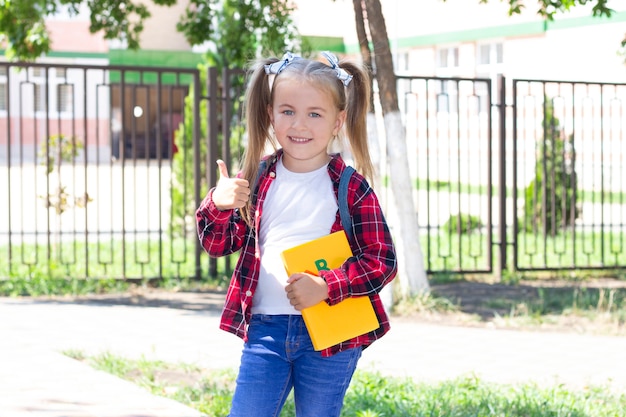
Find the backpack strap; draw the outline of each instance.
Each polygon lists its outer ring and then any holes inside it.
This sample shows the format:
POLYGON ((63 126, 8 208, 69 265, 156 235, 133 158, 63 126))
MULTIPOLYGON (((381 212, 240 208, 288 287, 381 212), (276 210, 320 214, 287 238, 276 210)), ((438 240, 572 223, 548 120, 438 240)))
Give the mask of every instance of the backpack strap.
POLYGON ((352 221, 348 204, 348 197, 347 197, 349 182, 352 175, 356 170, 352 167, 347 165, 341 175, 338 190, 338 200, 339 212, 342 226, 349 240, 353 237, 352 225, 352 221))

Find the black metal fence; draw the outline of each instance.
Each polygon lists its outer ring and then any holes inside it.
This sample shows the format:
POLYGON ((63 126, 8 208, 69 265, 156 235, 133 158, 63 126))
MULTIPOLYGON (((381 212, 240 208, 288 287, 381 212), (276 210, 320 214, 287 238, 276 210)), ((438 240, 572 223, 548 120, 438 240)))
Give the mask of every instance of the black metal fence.
MULTIPOLYGON (((215 160, 220 156, 236 171, 246 142, 240 116, 243 72, 210 68, 202 71, 167 68, 26 64, 0 63, 0 198, 7 203, 0 217, 0 277, 37 276, 140 279, 216 275, 218 270, 230 268, 230 259, 208 260, 197 243, 194 211, 207 189, 216 179, 215 160)), ((558 81, 472 79, 398 76, 398 83, 420 230, 420 240, 428 273, 499 273, 506 268, 521 271, 587 269, 625 270, 626 266, 626 188, 625 85, 558 81)), ((392 228, 400 226, 386 191, 382 197, 392 228)))
POLYGON ((624 270, 626 266, 626 130, 626 84, 614 84, 564 81, 409 77, 398 77, 398 85, 417 191, 415 197, 427 270, 431 272, 455 271, 459 273, 492 272, 510 268, 516 271, 558 271, 591 269, 624 270))

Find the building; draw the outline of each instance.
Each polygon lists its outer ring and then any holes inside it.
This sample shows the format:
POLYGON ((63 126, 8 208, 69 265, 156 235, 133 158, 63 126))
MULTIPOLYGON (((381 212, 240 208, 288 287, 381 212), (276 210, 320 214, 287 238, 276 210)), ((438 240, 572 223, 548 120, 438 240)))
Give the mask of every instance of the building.
MULTIPOLYGON (((626 82, 625 56, 619 54, 620 44, 626 30, 626 3, 614 0, 608 2, 615 12, 611 18, 593 18, 590 7, 577 7, 570 13, 557 15, 554 22, 546 22, 537 15, 530 4, 524 13, 509 17, 506 2, 493 1, 480 5, 478 0, 381 0, 397 74, 429 76, 488 78, 495 80, 498 75, 514 78, 607 82, 626 82)), ((70 129, 69 121, 86 118, 91 129, 101 130, 103 139, 111 130, 114 142, 122 125, 134 124, 135 136, 149 135, 159 122, 143 109, 156 107, 156 97, 144 89, 135 90, 137 97, 126 97, 127 108, 121 109, 121 95, 113 88, 109 91, 111 107, 102 107, 96 116, 96 105, 80 110, 75 100, 87 91, 95 91, 100 81, 93 77, 77 83, 70 80, 84 77, 76 71, 64 69, 61 65, 129 65, 195 68, 202 59, 201 52, 191 47, 174 28, 187 3, 181 2, 172 7, 153 6, 151 19, 146 22, 141 38, 142 50, 128 51, 120 42, 104 40, 102 35, 88 33, 89 18, 85 11, 78 16, 60 14, 48 20, 53 51, 38 62, 60 65, 44 73, 44 68, 31 67, 12 76, 13 83, 9 87, 8 66, 0 66, 0 132, 7 132, 9 96, 14 117, 19 117, 14 109, 19 109, 20 122, 12 121, 12 132, 18 132, 23 141, 40 141, 43 131, 42 120, 45 108, 60 120, 49 134, 70 129), (48 85, 48 95, 44 94, 43 85, 48 85), (74 109, 86 113, 77 115, 74 109)), ((351 0, 298 0, 294 19, 302 35, 309 36, 316 48, 329 49, 340 54, 358 54, 353 5, 351 0)), ((172 115, 162 128, 168 138, 180 119, 181 108, 170 109, 172 115)), ((7 135, 0 135, 0 149, 4 149, 7 135)), ((111 152, 114 157, 120 153, 113 145, 111 152)), ((185 91, 177 90, 175 94, 184 95, 185 91)))

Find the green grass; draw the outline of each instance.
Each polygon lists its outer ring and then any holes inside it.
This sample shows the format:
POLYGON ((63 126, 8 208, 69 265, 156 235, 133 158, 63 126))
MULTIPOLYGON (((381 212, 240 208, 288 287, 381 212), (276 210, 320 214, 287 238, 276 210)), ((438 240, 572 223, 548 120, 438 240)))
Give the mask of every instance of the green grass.
MULTIPOLYGON (((626 395, 614 392, 606 387, 588 387, 583 390, 574 390, 561 385, 547 387, 529 383, 511 385, 491 383, 472 376, 434 383, 415 382, 411 379, 391 377, 374 372, 357 371, 346 396, 342 416, 373 417, 589 417, 613 417, 626 415, 626 395)), ((234 386, 235 373, 231 370, 219 371, 208 371, 189 364, 172 364, 159 361, 130 360, 107 353, 91 357, 75 351, 68 351, 66 355, 85 361, 92 366, 136 383, 152 393, 173 399, 196 409, 210 417, 227 416, 234 386)), ((295 417, 293 399, 289 398, 280 417, 295 417)))
POLYGON ((128 291, 130 284, 122 280, 112 279, 92 279, 88 280, 71 278, 49 278, 37 273, 34 277, 16 277, 4 280, 0 280, 0 296, 9 296, 13 297, 22 296, 28 296, 77 295, 97 294, 128 291))
MULTIPOLYGON (((166 280, 194 279, 195 275, 195 240, 164 240, 160 246, 158 240, 128 242, 124 251, 120 241, 95 243, 69 242, 56 246, 26 244, 22 245, 0 246, 0 277, 21 280, 39 281, 74 278, 111 280, 128 279, 134 280, 151 279, 161 276, 166 280)), ((567 269, 593 267, 600 268, 623 267, 626 263, 625 236, 615 233, 577 233, 573 243, 571 231, 545 239, 530 233, 518 235, 518 266, 523 269, 540 268, 563 268, 567 269)), ((489 269, 489 250, 486 232, 482 230, 472 233, 460 235, 435 231, 421 231, 421 245, 427 270, 432 273, 463 271, 484 271, 489 269)), ((235 254, 229 257, 230 264, 227 268, 225 257, 217 259, 219 280, 227 281, 239 255, 235 254)), ((201 276, 208 277, 208 257, 202 253, 201 276)), ((509 246, 508 265, 513 260, 513 247, 509 246)))
MULTIPOLYGON (((440 192, 447 192, 488 196, 489 187, 485 185, 472 184, 450 181, 429 180, 424 178, 414 180, 414 184, 417 190, 436 190, 440 192)), ((626 204, 626 192, 615 192, 607 191, 603 192, 595 190, 578 190, 577 197, 578 202, 583 203, 598 203, 602 201, 606 203, 616 203, 626 204)), ((492 186, 492 196, 499 196, 499 190, 498 186, 492 186)), ((510 187, 506 187, 506 197, 513 197, 513 189, 510 187)), ((522 198, 524 190, 519 188, 518 195, 522 198)))
POLYGON ((488 308, 492 308, 498 318, 518 327, 532 328, 546 324, 555 324, 562 320, 577 318, 579 323, 587 322, 594 325, 591 331, 602 334, 618 333, 623 334, 626 321, 626 288, 593 288, 572 286, 555 288, 548 287, 538 288, 536 297, 530 297, 523 299, 491 298, 484 300, 484 305, 488 308), (501 316, 496 312, 502 312, 501 316))
MULTIPOLYGON (((79 241, 48 245, 44 243, 36 244, 4 245, 0 246, 0 277, 9 277, 45 275, 49 277, 118 278, 139 278, 163 276, 168 277, 193 277, 195 273, 195 239, 184 240, 180 239, 172 241, 165 239, 161 242, 155 237, 152 241, 127 241, 124 249, 121 240, 110 240, 97 243, 86 243, 79 241)), ((205 271, 209 262, 204 262, 205 271)), ((204 260, 209 259, 204 255, 204 260)))
MULTIPOLYGON (((54 246, 28 244, 8 246, 4 245, 0 246, 0 295, 76 295, 117 291, 123 291, 128 288, 129 282, 156 285, 163 287, 192 287, 195 282, 195 241, 163 241, 160 247, 158 240, 127 243, 125 253, 120 241, 100 243, 69 242, 54 246), (160 275, 162 279, 156 280, 160 275)), ((237 259, 237 254, 216 259, 218 273, 216 277, 209 277, 209 257, 202 253, 200 277, 202 282, 210 281, 214 286, 222 286, 227 284, 237 259)))
MULTIPOLYGON (((622 233, 575 233, 567 232, 545 238, 529 233, 519 233, 518 238, 518 267, 524 269, 544 268, 565 269, 599 268, 610 269, 622 269, 626 263, 626 239, 622 233)), ((422 231, 420 235, 422 251, 424 255, 425 266, 429 271, 438 272, 466 270, 485 270, 489 267, 488 258, 489 250, 486 230, 479 233, 460 234, 431 231, 422 231)), ((514 246, 510 245, 508 249, 508 264, 512 263, 514 246)), ((497 240, 498 236, 494 235, 492 239, 497 240)), ((494 244, 494 257, 497 248, 494 244)), ((510 235, 508 241, 513 242, 510 235)))

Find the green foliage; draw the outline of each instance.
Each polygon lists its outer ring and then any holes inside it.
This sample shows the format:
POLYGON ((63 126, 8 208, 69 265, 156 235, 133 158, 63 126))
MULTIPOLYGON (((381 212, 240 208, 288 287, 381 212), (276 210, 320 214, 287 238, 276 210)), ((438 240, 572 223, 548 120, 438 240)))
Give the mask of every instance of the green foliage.
POLYGON ((127 290, 129 286, 125 281, 114 279, 89 279, 89 280, 73 278, 53 278, 38 274, 31 277, 26 276, 16 277, 4 280, 0 280, 0 296, 8 296, 12 297, 25 296, 81 295, 106 293, 113 292, 121 292, 127 290))
POLYGON ((449 219, 442 225, 442 230, 449 234, 466 234, 478 230, 484 226, 481 221, 480 217, 468 214, 460 213, 457 215, 451 215, 449 219))
MULTIPOLYGON (((183 286, 190 280, 199 284, 196 280, 195 254, 197 237, 195 235, 187 239, 136 241, 124 247, 120 240, 108 240, 103 237, 101 242, 61 242, 55 245, 55 256, 52 256, 52 245, 34 244, 24 244, 0 245, 0 295, 47 295, 80 294, 99 291, 97 283, 110 283, 113 290, 118 283, 126 285, 126 280, 147 282, 159 278, 159 286, 183 286)), ((208 281, 211 285, 218 286, 227 284, 233 271, 225 265, 228 258, 233 266, 237 253, 217 260, 218 277, 208 281)), ((206 278, 208 266, 204 262, 201 266, 200 275, 206 278)))
POLYGON ((400 315, 409 315, 414 313, 429 312, 438 312, 440 313, 455 312, 459 311, 458 306, 448 299, 440 296, 433 292, 427 292, 408 298, 410 299, 401 299, 393 308, 393 313, 400 315))
MULTIPOLYGON (((264 53, 271 51, 277 42, 284 42, 287 47, 294 47, 298 42, 293 34, 297 32, 289 17, 293 9, 292 2, 285 0, 265 0, 250 2, 231 0, 190 0, 176 27, 186 38, 191 45, 198 45, 214 40, 219 46, 214 52, 231 65, 254 57, 257 51, 264 53)), ((52 50, 49 35, 44 22, 46 18, 62 11, 72 16, 78 15, 83 5, 88 9, 91 33, 102 32, 104 39, 118 39, 124 41, 129 49, 140 49, 139 39, 146 20, 150 18, 149 3, 130 0, 0 0, 0 43, 5 39, 7 46, 5 53, 8 59, 30 61, 52 50)), ((176 4, 176 0, 152 0, 152 5, 171 6, 176 4)))
MULTIPOLYGON (((144 21, 150 16, 147 6, 142 3, 129 0, 101 0, 97 1, 77 0, 0 0, 0 42, 6 41, 7 47, 5 53, 8 59, 15 60, 31 61, 50 51, 51 45, 48 31, 45 25, 45 19, 58 13, 64 11, 71 16, 77 16, 83 4, 89 9, 91 34, 102 30, 105 39, 118 39, 125 40, 129 48, 136 50, 139 46, 139 37, 142 30, 144 21)), ((175 4, 177 0, 152 0, 154 4, 169 6, 175 4)))
POLYGON ((55 171, 60 171, 62 162, 72 162, 84 148, 83 142, 73 136, 69 137, 64 134, 50 136, 48 140, 40 144, 39 157, 42 161, 42 165, 47 167, 47 174, 50 174, 55 171))
POLYGON ((285 49, 296 50, 306 49, 290 16, 294 9, 293 2, 286 0, 263 0, 251 2, 244 2, 236 0, 191 0, 176 29, 183 34, 191 45, 199 45, 208 42, 211 49, 209 63, 213 65, 241 68, 258 55, 282 54, 285 49))
MULTIPOLYGON (((219 75, 217 97, 228 96, 232 98, 231 120, 226 120, 224 114, 217 113, 218 149, 223 149, 223 126, 227 124, 230 135, 229 145, 230 155, 221 155, 229 164, 229 169, 237 169, 244 151, 244 126, 240 124, 245 83, 243 75, 231 77, 227 80, 221 79, 224 68, 244 68, 256 55, 281 55, 287 49, 298 51, 307 47, 300 38, 290 15, 294 8, 288 0, 272 1, 244 2, 233 0, 224 0, 221 8, 216 8, 214 0, 192 1, 198 8, 188 8, 177 28, 186 35, 189 43, 202 43, 206 41, 207 24, 215 35, 210 40, 211 49, 206 56, 206 62, 200 66, 201 92, 203 97, 208 96, 207 73, 209 67, 216 67, 219 75), (210 20, 207 10, 212 10, 210 20)), ((200 100, 200 142, 198 150, 193 149, 193 91, 185 100, 185 123, 176 131, 175 138, 178 150, 173 159, 173 175, 174 179, 172 215, 173 231, 176 236, 195 228, 195 201, 188 196, 193 192, 194 155, 200 152, 200 195, 205 195, 209 187, 207 180, 207 169, 216 169, 215 163, 216 155, 212 155, 212 160, 207 160, 208 150, 207 145, 208 129, 207 100, 200 100)))
MULTIPOLYGON (((48 246, 44 244, 25 244, 0 245, 0 277, 18 280, 46 279, 84 279, 113 278, 148 279, 160 276, 165 281, 177 286, 182 279, 196 280, 195 253, 197 238, 193 235, 185 239, 138 241, 126 245, 124 253, 121 240, 102 238, 101 242, 62 242, 55 248, 58 256, 48 259, 48 246)), ((609 273, 616 277, 626 278, 619 266, 626 264, 626 255, 619 245, 620 233, 576 232, 575 244, 569 232, 553 238, 541 239, 532 234, 519 235, 518 260, 520 267, 565 269, 578 276, 584 272, 573 270, 572 259, 579 259, 580 265, 602 268, 592 274, 609 273)), ((434 283, 443 283, 459 280, 459 270, 470 270, 488 265, 488 253, 486 234, 476 232, 466 235, 441 233, 421 234, 421 244, 424 251, 425 264, 434 283)), ((230 255, 230 266, 226 266, 226 257, 217 259, 219 272, 215 284, 227 285, 238 254, 230 255)), ((508 271, 503 278, 508 282, 520 281, 519 273, 508 271)), ((208 276, 207 263, 201 262, 201 277, 208 276)), ((514 249, 510 247, 508 256, 510 260, 514 249)))
MULTIPOLYGON (((544 268, 569 270, 589 267, 602 269, 606 272, 618 273, 626 263, 626 254, 623 248, 623 238, 620 231, 601 231, 575 230, 571 229, 560 233, 554 237, 547 235, 545 239, 535 233, 521 231, 517 240, 517 246, 509 245, 507 259, 513 259, 513 251, 517 251, 519 268, 544 268)), ((462 270, 470 270, 487 266, 489 259, 488 236, 484 229, 470 234, 458 235, 454 233, 422 233, 420 237, 424 255, 425 266, 430 273, 450 272, 462 270)), ((510 237, 506 240, 512 242, 514 238, 510 237)))
MULTIPOLYGON (((626 288, 597 288, 573 285, 562 285, 539 287, 534 291, 528 291, 523 295, 515 295, 514 291, 482 300, 475 308, 490 312, 496 318, 507 322, 518 328, 521 326, 531 329, 553 322, 563 322, 571 325, 573 318, 583 318, 592 325, 595 332, 613 334, 624 324, 624 316, 626 312, 626 288)), ((510 286, 515 289, 515 284, 510 286)))
MULTIPOLYGON (((200 100, 199 118, 200 122, 200 138, 197 151, 193 146, 193 110, 194 94, 191 89, 189 94, 185 99, 185 121, 174 134, 178 150, 173 158, 172 171, 173 184, 172 191, 172 222, 174 236, 180 236, 187 232, 193 231, 195 227, 195 217, 196 203, 194 199, 189 196, 193 194, 194 186, 194 176, 195 156, 199 151, 200 159, 200 195, 204 196, 208 190, 207 169, 216 169, 215 161, 208 161, 208 104, 206 100, 200 100)), ((233 77, 231 81, 231 90, 227 92, 218 91, 218 95, 224 94, 234 94, 232 114, 234 120, 224 120, 222 116, 217 119, 219 124, 226 123, 230 125, 230 156, 222 155, 221 158, 237 164, 243 152, 243 126, 237 126, 235 117, 240 113, 242 95, 243 77, 233 77)), ((206 63, 200 66, 200 73, 201 93, 204 98, 208 94, 207 85, 207 71, 210 64, 206 63)), ((223 136, 222 129, 217 127, 218 133, 217 142, 217 149, 223 149, 223 136)), ((211 57, 207 57, 209 61, 214 61, 211 57)), ((213 159, 218 158, 214 154, 213 159)))
MULTIPOLYGON (((378 417, 416 417, 516 416, 537 417, 578 416, 611 417, 626 414, 626 396, 601 387, 590 387, 581 391, 573 391, 562 385, 543 387, 530 383, 510 385, 485 382, 474 376, 466 376, 435 383, 416 382, 408 378, 391 377, 380 373, 357 370, 346 395, 341 416, 378 417)), ((85 359, 93 366, 132 381, 158 395, 166 396, 195 408, 208 416, 220 417, 228 415, 236 375, 231 370, 221 371, 207 371, 183 365, 168 364, 160 361, 129 360, 107 353, 99 356, 85 359), (173 382, 171 376, 175 370, 185 375, 178 384, 173 382), (168 381, 159 380, 160 371, 168 371, 168 381), (182 381, 196 381, 186 384, 182 381)), ((295 417, 294 397, 290 395, 280 417, 295 417)))
MULTIPOLYGON (((199 150, 193 149, 193 127, 194 123, 193 114, 194 92, 191 88, 189 93, 185 99, 184 122, 175 132, 175 141, 178 151, 173 155, 172 170, 172 180, 171 195, 172 201, 170 226, 175 237, 185 236, 189 232, 193 232, 196 224, 194 214, 197 207, 193 197, 194 189, 194 156, 198 151, 201 156, 200 194, 204 195, 207 191, 207 187, 205 166, 202 162, 206 160, 207 150, 207 140, 202 139, 198 141, 199 150)), ((201 138, 206 138, 207 132, 207 117, 200 117, 201 138)), ((207 115, 207 102, 201 99, 199 113, 203 115, 207 115)), ((201 77, 205 77, 205 71, 200 71, 201 77)), ((201 81, 202 89, 207 84, 201 81)))
POLYGON ((50 40, 45 26, 44 19, 38 4, 34 1, 8 0, 0 0, 0 45, 6 40, 7 46, 5 54, 8 59, 22 60, 33 59, 49 51, 50 49, 50 40))
POLYGON ((61 134, 52 136, 46 141, 40 144, 39 158, 43 161, 41 163, 46 169, 46 175, 50 175, 56 172, 57 180, 57 187, 55 191, 39 197, 44 200, 45 208, 54 208, 56 213, 60 215, 72 207, 83 208, 92 200, 86 192, 82 195, 74 196, 68 193, 67 188, 61 182, 61 172, 62 162, 72 162, 84 147, 83 143, 75 137, 71 137, 61 134))
MULTIPOLYGON (((548 20, 553 20, 556 14, 566 12, 577 6, 582 6, 593 2, 589 0, 537 0, 538 5, 537 14, 548 20)), ((608 7, 608 0, 596 0, 592 10, 592 15, 598 17, 603 16, 610 17, 614 11, 608 7)), ((526 7, 527 2, 520 0, 507 0, 509 7, 508 15, 520 14, 526 7)), ((489 2, 489 0, 479 0, 480 4, 485 4, 489 2)))
POLYGON ((580 214, 580 208, 576 207, 577 191, 577 175, 575 169, 575 152, 572 135, 566 139, 559 122, 558 118, 554 116, 554 101, 545 97, 544 106, 543 138, 537 142, 537 152, 535 168, 535 176, 525 190, 525 209, 523 223, 523 228, 528 231, 540 232, 554 237, 559 230, 572 226, 580 214))

